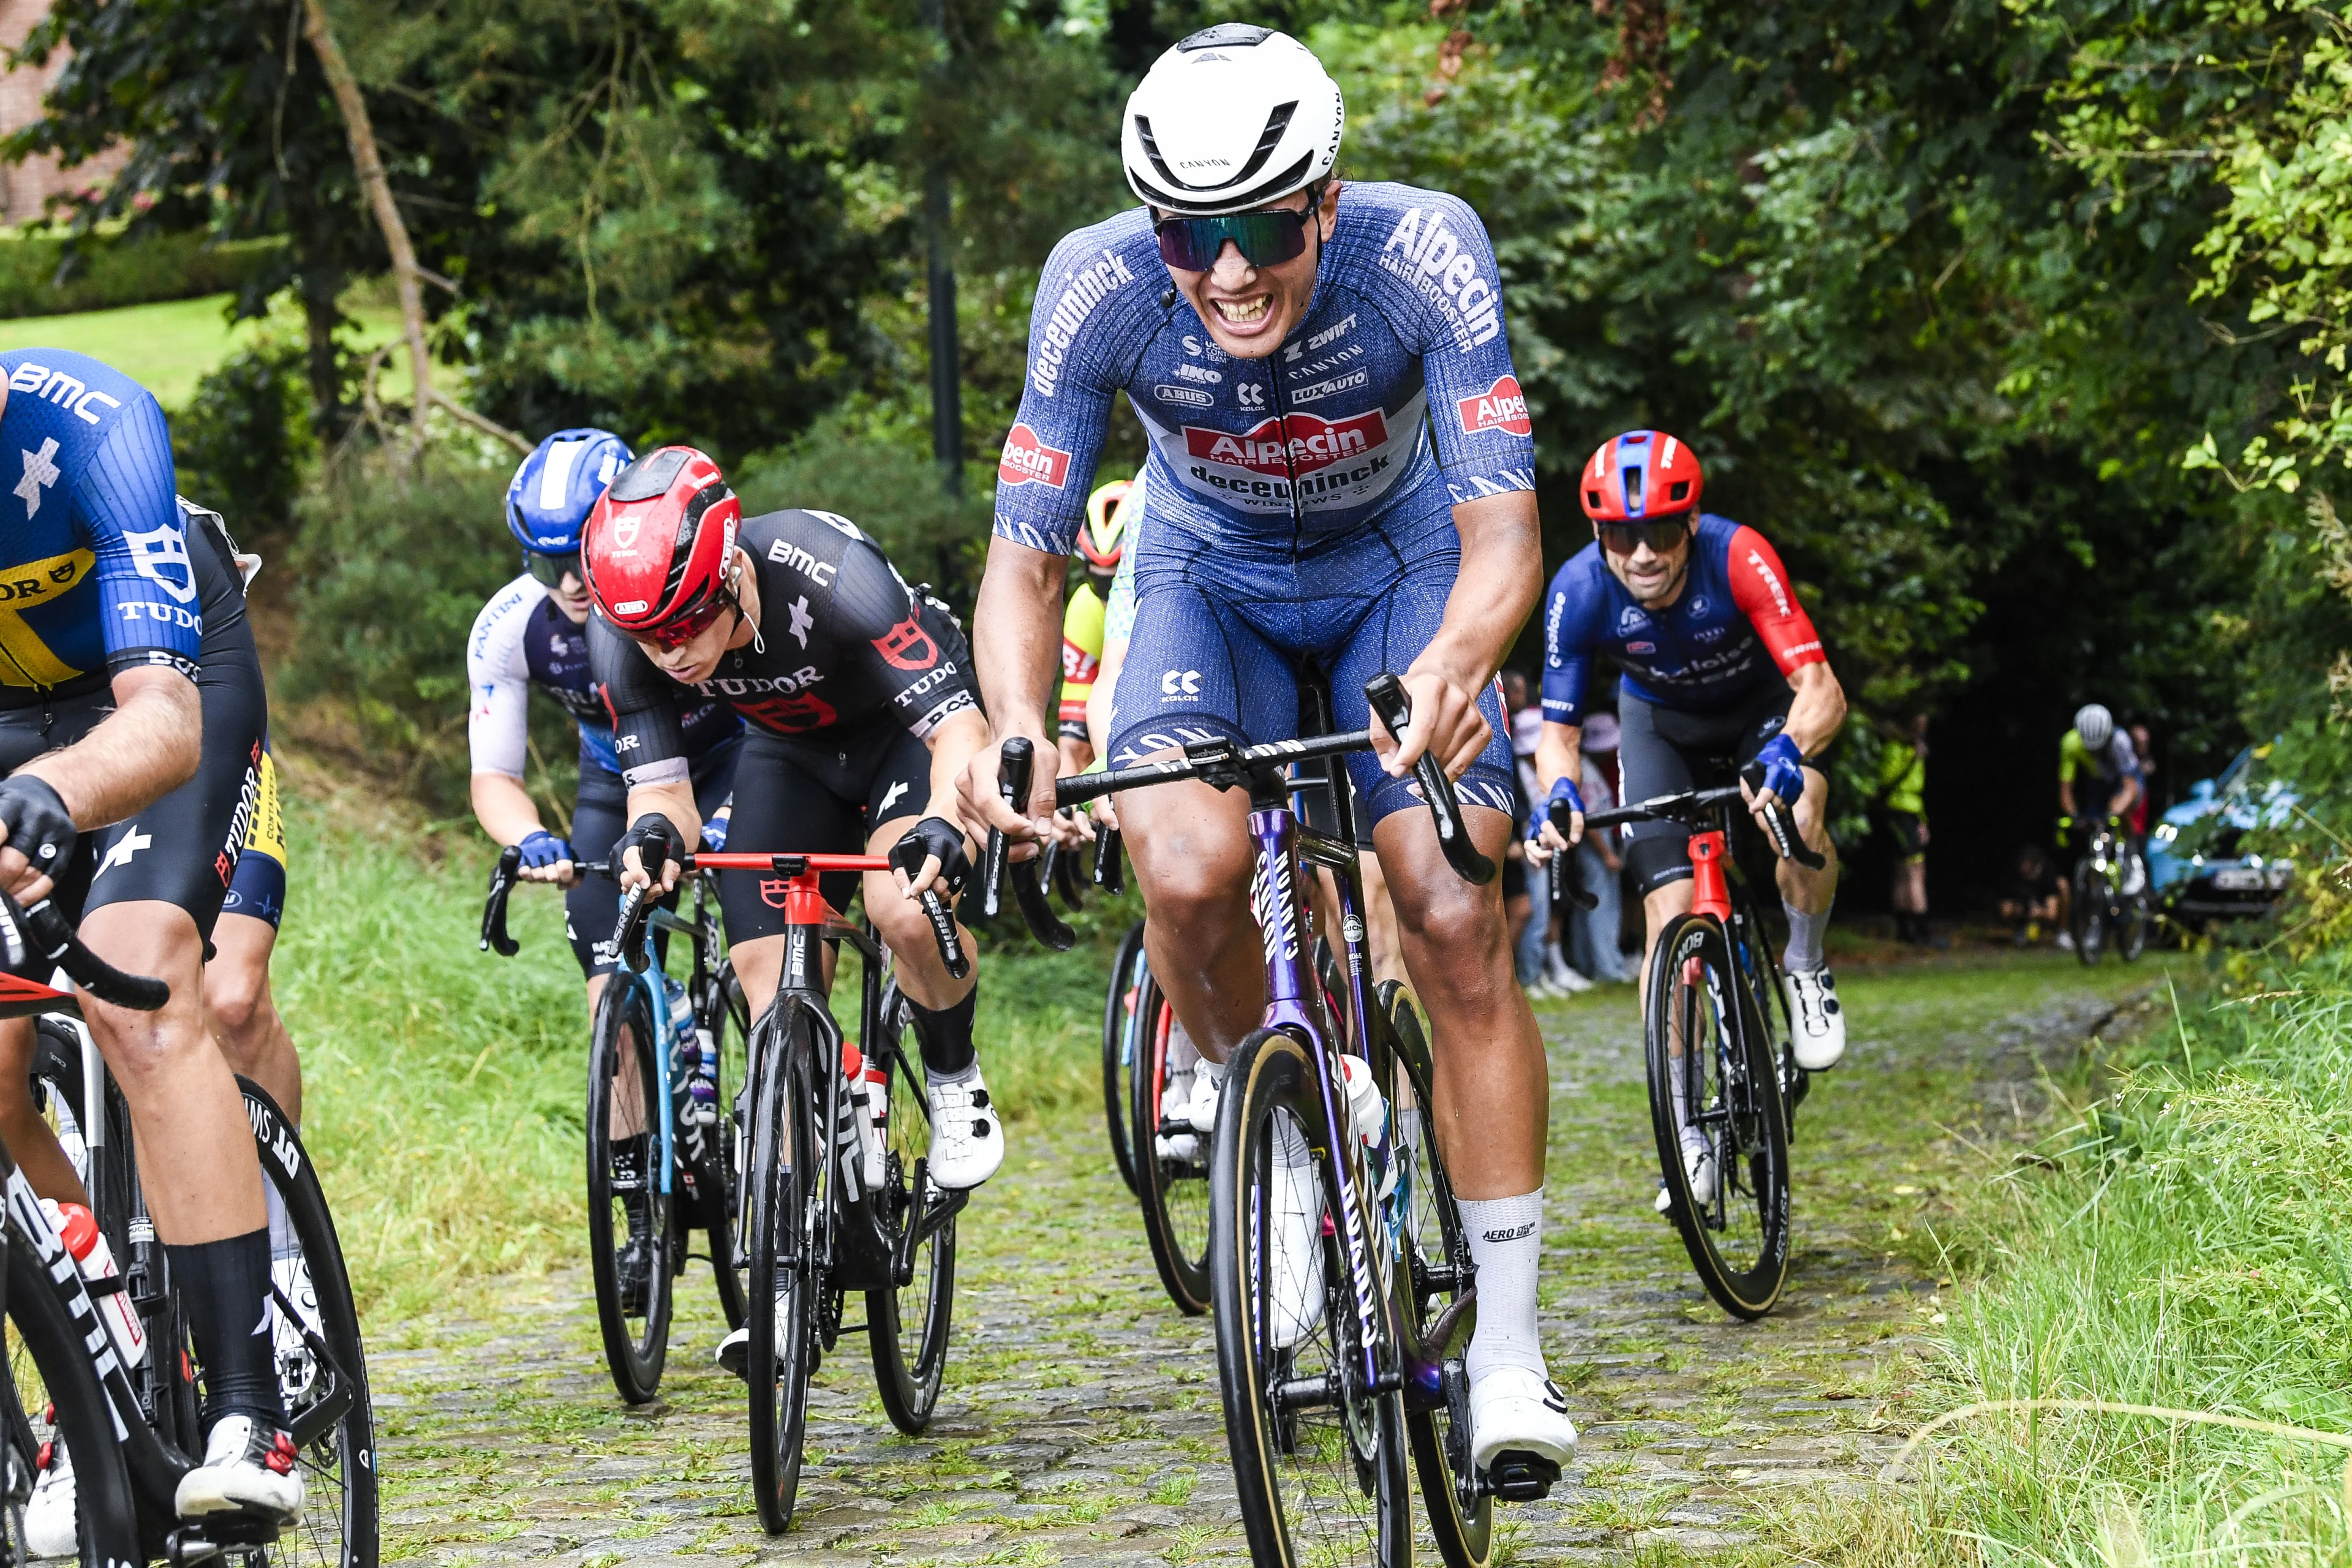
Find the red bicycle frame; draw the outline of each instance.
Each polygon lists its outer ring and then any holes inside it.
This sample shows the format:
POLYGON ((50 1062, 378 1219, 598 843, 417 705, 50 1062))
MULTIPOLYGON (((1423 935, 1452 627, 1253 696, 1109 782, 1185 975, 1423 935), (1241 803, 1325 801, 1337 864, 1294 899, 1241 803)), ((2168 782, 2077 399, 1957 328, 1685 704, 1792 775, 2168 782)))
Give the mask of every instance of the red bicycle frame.
POLYGON ((1695 887, 1694 911, 1727 922, 1733 910, 1723 861, 1727 853, 1726 835, 1721 829, 1695 833, 1688 840, 1688 851, 1693 866, 1695 887))

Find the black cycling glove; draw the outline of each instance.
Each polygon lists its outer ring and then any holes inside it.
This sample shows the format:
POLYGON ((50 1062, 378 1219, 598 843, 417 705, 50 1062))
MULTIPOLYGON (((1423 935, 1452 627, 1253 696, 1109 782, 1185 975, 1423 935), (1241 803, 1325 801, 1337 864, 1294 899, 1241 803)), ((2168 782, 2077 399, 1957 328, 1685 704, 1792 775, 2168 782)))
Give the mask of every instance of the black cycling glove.
POLYGON ((675 829, 666 816, 655 811, 640 816, 614 845, 611 859, 616 871, 620 869, 627 851, 634 847, 640 851, 641 864, 656 883, 662 879, 667 863, 681 861, 682 851, 675 829))
POLYGON ((61 872, 78 839, 78 830, 65 805, 53 787, 37 777, 20 773, 0 781, 0 826, 6 828, 5 847, 23 853, 36 872, 55 877, 61 872))
POLYGON ((961 828, 945 819, 934 816, 922 818, 892 847, 889 857, 892 866, 912 879, 919 874, 927 858, 937 857, 940 864, 940 879, 949 896, 960 895, 970 875, 971 865, 961 828))

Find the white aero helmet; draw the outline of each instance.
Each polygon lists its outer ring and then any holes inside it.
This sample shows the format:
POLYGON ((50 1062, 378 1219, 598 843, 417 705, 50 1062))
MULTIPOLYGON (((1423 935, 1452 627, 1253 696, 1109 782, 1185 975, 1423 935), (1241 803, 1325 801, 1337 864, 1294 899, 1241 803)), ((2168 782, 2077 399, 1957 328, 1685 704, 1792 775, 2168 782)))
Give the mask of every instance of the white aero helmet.
POLYGON ((1246 211, 1323 181, 1335 166, 1346 115, 1340 91, 1310 50, 1286 34, 1247 24, 1225 23, 1192 34, 1157 59, 1127 103, 1122 132, 1122 160, 1129 185, 1141 200, 1169 215, 1206 217, 1246 211))
POLYGON ((2095 752, 2107 744, 2114 735, 2114 721, 2110 711, 2103 705, 2093 703, 2082 707, 2074 716, 2074 729, 2086 749, 2095 752))

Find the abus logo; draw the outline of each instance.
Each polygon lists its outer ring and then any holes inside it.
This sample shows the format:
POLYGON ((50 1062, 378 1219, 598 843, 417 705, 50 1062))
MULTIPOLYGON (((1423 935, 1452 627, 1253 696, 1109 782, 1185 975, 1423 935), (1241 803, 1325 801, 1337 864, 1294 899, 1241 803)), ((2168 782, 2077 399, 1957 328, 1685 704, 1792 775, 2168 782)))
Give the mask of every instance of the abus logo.
POLYGON ((1388 441, 1383 412, 1376 408, 1341 421, 1330 422, 1310 413, 1267 418, 1249 431, 1239 435, 1187 426, 1184 432, 1188 453, 1194 458, 1244 468, 1269 477, 1281 478, 1307 474, 1359 456, 1388 441))
POLYGON ((1000 458, 999 479, 1002 486, 1017 486, 1034 481, 1059 490, 1065 486, 1072 454, 1045 444, 1026 424, 1016 424, 1009 434, 1000 458))
POLYGON ((1475 434, 1497 428, 1520 437, 1531 434, 1532 427, 1527 400, 1515 376, 1506 375, 1497 379, 1485 394, 1458 402, 1461 426, 1465 434, 1475 434))

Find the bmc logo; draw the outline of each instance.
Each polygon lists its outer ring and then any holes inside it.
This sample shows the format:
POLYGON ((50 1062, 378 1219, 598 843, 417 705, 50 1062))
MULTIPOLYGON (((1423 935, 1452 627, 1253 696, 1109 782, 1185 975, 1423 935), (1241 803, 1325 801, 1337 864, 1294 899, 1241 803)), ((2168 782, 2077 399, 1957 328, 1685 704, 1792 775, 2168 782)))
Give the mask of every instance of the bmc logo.
POLYGON ((1071 453, 1045 445, 1026 424, 1016 424, 1009 434, 1000 458, 999 483, 1005 486, 1016 486, 1034 481, 1056 489, 1064 489, 1071 459, 1071 453))
POLYGON ((1532 428, 1527 400, 1515 376, 1506 375, 1497 379, 1485 395, 1458 401, 1461 427, 1468 435, 1498 428, 1517 436, 1530 435, 1532 428))
POLYGON ((1183 428, 1189 456, 1198 459, 1243 468, 1270 477, 1286 479, 1308 473, 1353 458, 1386 443, 1388 437, 1383 413, 1378 408, 1336 422, 1304 413, 1267 419, 1241 436, 1188 426, 1183 428))

